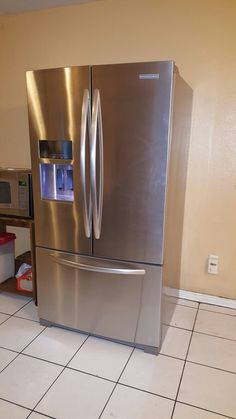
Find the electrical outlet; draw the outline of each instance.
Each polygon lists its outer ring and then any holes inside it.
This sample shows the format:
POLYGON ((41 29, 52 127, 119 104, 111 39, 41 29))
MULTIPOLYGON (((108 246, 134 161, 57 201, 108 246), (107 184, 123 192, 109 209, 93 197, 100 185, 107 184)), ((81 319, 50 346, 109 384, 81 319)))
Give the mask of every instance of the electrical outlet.
POLYGON ((210 274, 218 274, 218 270, 219 256, 215 255, 209 255, 208 259, 207 272, 210 274))

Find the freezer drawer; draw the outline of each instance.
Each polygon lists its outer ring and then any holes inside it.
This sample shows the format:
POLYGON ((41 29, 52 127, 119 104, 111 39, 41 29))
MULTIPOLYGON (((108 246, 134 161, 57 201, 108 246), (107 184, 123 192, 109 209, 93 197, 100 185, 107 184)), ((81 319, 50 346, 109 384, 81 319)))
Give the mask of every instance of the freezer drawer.
POLYGON ((40 248, 36 248, 38 276, 38 295, 39 315, 41 320, 111 339, 130 343, 136 345, 157 347, 159 343, 160 330, 161 268, 147 265, 140 265, 82 256, 40 248))

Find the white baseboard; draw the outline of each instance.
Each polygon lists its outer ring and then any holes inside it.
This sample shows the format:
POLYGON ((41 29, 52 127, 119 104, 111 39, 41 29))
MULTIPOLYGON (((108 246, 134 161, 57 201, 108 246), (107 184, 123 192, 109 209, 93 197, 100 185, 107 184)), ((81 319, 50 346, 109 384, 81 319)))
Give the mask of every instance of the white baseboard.
POLYGON ((168 287, 164 287, 164 293, 167 295, 179 298, 195 301, 202 303, 210 304, 229 308, 236 309, 236 300, 219 297, 206 294, 203 294, 189 291, 181 290, 173 288, 168 287))

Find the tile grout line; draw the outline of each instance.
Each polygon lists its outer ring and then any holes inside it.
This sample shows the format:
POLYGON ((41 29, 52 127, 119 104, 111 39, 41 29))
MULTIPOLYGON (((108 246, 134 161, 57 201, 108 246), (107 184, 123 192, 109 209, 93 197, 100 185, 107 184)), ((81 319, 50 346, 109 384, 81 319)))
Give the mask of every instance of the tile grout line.
MULTIPOLYGON (((87 372, 70 367, 68 365, 84 344, 89 337, 88 335, 85 340, 65 366, 41 358, 35 357, 31 355, 15 352, 17 351, 8 350, 17 354, 17 355, 21 355, 26 356, 30 358, 36 359, 58 366, 63 367, 62 373, 66 368, 84 374, 107 381, 112 383, 116 383, 112 393, 111 392, 110 398, 116 387, 118 384, 130 388, 159 397, 164 398, 171 401, 175 401, 172 398, 164 396, 160 394, 149 391, 133 386, 111 380, 104 377, 95 375, 87 372)), ((231 372, 232 374, 236 374, 230 371, 224 370, 206 365, 197 363, 190 361, 186 361, 187 362, 199 365, 226 372, 231 372)), ((19 406, 24 408, 29 409, 28 407, 21 405, 15 403, 8 400, 5 401, 19 406)), ((176 359, 183 361, 185 360, 178 358, 163 354, 160 355, 176 359)), ((119 380, 125 369, 129 360, 128 360, 118 379, 119 380)), ((17 356, 2 370, 2 371, 10 365, 17 357, 17 356)), ((196 406, 192 406, 205 411, 209 410, 202 408, 196 406)), ((219 414, 219 415, 225 417, 229 416, 224 416, 216 412, 208 411, 210 412, 219 414)), ((132 352, 129 357, 130 358, 135 348, 134 348, 132 352)), ((183 402, 179 402, 183 404, 188 404, 183 402)), ((34 338, 35 340, 39 335, 34 338)), ((58 378, 62 374, 59 374, 58 378)), ((27 346, 31 344, 30 342, 27 346)), ((2 349, 7 349, 6 347, 2 349)), ((40 334, 45 330, 44 329, 40 334)), ((0 398, 4 400, 6 399, 0 398)))
MULTIPOLYGON (((226 370, 222 368, 216 367, 211 365, 205 364, 195 361, 187 360, 185 357, 184 359, 179 357, 173 356, 159 352, 158 356, 160 355, 166 357, 182 361, 189 363, 195 364, 196 365, 200 365, 200 366, 209 368, 217 370, 224 372, 229 373, 236 375, 236 371, 234 372, 235 371, 226 370)), ((194 335, 194 330, 192 335, 194 335)), ((192 340, 191 338, 192 336, 189 338, 192 340)), ((145 391, 144 389, 143 391, 145 391)))
POLYGON ((197 406, 184 402, 180 401, 178 401, 178 403, 188 406, 189 406, 202 411, 212 413, 217 415, 223 418, 232 419, 236 419, 230 416, 224 415, 220 413, 210 410, 197 406))
MULTIPOLYGON (((12 404, 30 411, 29 415, 25 418, 27 419, 31 417, 30 416, 33 412, 41 414, 51 419, 56 419, 56 418, 51 416, 44 413, 43 414, 27 407, 0 397, 0 400, 6 401, 8 403, 12 404)), ((134 389, 138 391, 150 394, 171 401, 175 401, 172 399, 162 395, 137 388, 126 384, 120 383, 115 383, 118 384, 124 387, 126 387, 134 389)), ((228 416, 223 415, 219 413, 202 408, 198 406, 192 405, 188 403, 184 402, 178 401, 178 403, 196 408, 196 409, 207 412, 216 414, 223 418, 231 419, 235 419, 235 418, 228 416)), ((106 381, 107 379, 102 378, 106 381)), ((95 376, 93 376, 97 378, 99 377, 95 376)))
POLYGON ((15 402, 9 401, 9 400, 2 397, 0 397, 0 400, 4 401, 15 406, 17 406, 30 411, 30 415, 32 413, 31 409, 25 406, 19 404, 15 402))
MULTIPOLYGON (((17 354, 15 358, 6 365, 0 372, 0 374, 14 361, 20 356, 18 355, 27 355, 22 352, 37 338, 41 335, 47 327, 45 326, 44 328, 42 325, 43 329, 43 330, 36 335, 21 351, 18 351, 1 346, 0 347, 0 348, 13 352, 17 354)), ((9 317, 3 322, 0 325, 0 329, 1 327, 1 325, 8 321, 10 318, 15 317, 20 318, 14 315, 31 302, 34 300, 32 299, 29 301, 20 308, 17 311, 10 315, 8 314, 9 317)), ((21 318, 24 320, 27 320, 32 321, 29 319, 25 319, 21 318)), ((40 326, 41 326, 39 322, 37 322, 40 326)), ((7 313, 2 313, 5 314, 7 313)))
MULTIPOLYGON (((39 320, 35 320, 24 317, 18 316, 16 314, 31 302, 34 300, 31 300, 28 302, 23 306, 15 312, 12 314, 1 312, 0 313, 8 316, 8 318, 3 321, 0 325, 0 326, 3 324, 12 317, 20 318, 21 319, 30 321, 41 324, 39 320)), ((214 311, 207 310, 194 307, 190 307, 185 305, 170 303, 171 304, 179 306, 191 308, 198 311, 198 310, 210 313, 214 313, 227 316, 234 317, 236 318, 236 316, 218 312, 214 311)), ((193 330, 182 327, 173 325, 173 324, 162 322, 162 325, 190 332, 193 330)), ((200 333, 206 335, 215 337, 236 342, 236 339, 233 339, 220 336, 203 332, 197 331, 193 331, 196 333, 200 333)))
POLYGON ((40 413, 33 410, 31 410, 31 412, 29 414, 25 419, 29 419, 28 418, 30 419, 30 416, 34 413, 41 415, 44 417, 45 416, 47 418, 52 419, 56 419, 58 418, 49 415, 40 413))
POLYGON ((97 375, 81 370, 68 366, 66 366, 67 369, 72 371, 81 373, 87 375, 97 378, 101 379, 108 382, 115 384, 117 382, 111 379, 106 378, 102 376, 97 375))
POLYGON ((0 324, 0 328, 2 324, 3 324, 11 318, 14 318, 24 320, 31 322, 40 324, 40 321, 36 320, 34 320, 18 316, 14 315, 16 314, 12 315, 6 314, 5 313, 1 313, 1 314, 5 314, 5 315, 10 316, 1 323, 0 324))
POLYGON ((201 334, 207 336, 218 338, 224 340, 232 342, 235 342, 236 344, 236 339, 227 338, 217 335, 207 333, 195 330, 194 333, 201 334))
MULTIPOLYGON (((171 398, 157 393, 156 393, 133 386, 119 382, 119 383, 115 381, 102 376, 96 375, 83 370, 77 369, 73 367, 66 365, 59 364, 48 360, 24 353, 20 353, 12 350, 9 350, 19 355, 25 356, 30 358, 37 359, 44 362, 71 370, 77 372, 97 378, 110 382, 115 384, 116 383, 125 387, 132 388, 139 391, 158 396, 158 397, 162 397, 169 400, 175 400, 171 398)), ((159 355, 170 358, 175 359, 182 361, 184 361, 184 359, 179 358, 159 353, 161 354, 157 354, 159 355)), ((69 364, 73 358, 77 353, 80 349, 82 347, 79 347, 79 348, 70 360, 69 364)), ((9 348, 0 347, 0 348, 8 350, 8 349, 9 348)), ((119 380, 121 376, 120 374, 119 378, 119 380)), ((131 353, 130 357, 133 354, 131 353)), ((88 339, 87 337, 86 340, 88 339)), ((123 369, 122 372, 123 374, 123 369)))
MULTIPOLYGON (((200 309, 200 304, 196 311, 196 315, 193 328, 192 330, 182 328, 167 324, 165 325, 167 326, 191 332, 191 336, 185 360, 180 358, 160 353, 160 355, 184 361, 184 365, 178 389, 175 401, 171 418, 173 417, 178 395, 184 372, 185 367, 187 362, 222 371, 231 373, 236 374, 230 371, 206 365, 191 361, 187 361, 187 357, 192 339, 194 333, 197 333, 222 339, 235 342, 233 339, 229 339, 214 335, 210 335, 206 333, 200 332, 195 332, 194 329, 197 317, 199 310, 214 313, 236 317, 224 313, 220 313, 207 310, 200 309)), ((112 382, 114 381, 88 373, 68 367, 68 365, 81 348, 86 341, 89 337, 89 334, 85 340, 76 352, 63 369, 62 371, 36 405, 33 410, 32 409, 27 417, 28 418, 35 409, 38 404, 49 390, 62 373, 66 368, 90 375, 99 378, 112 382)), ((19 352, 7 348, 1 347, 4 349, 8 350, 17 354, 16 356, 1 372, 5 370, 19 355, 23 355, 56 365, 64 367, 62 365, 26 354, 22 352, 48 327, 45 327, 34 339, 19 352)), ((112 392, 105 405, 99 417, 100 418, 104 411, 115 389, 118 384, 151 394, 171 400, 173 399, 153 393, 134 387, 123 384, 118 382, 126 367, 134 351, 134 348, 133 350, 114 387, 112 392)), ((30 300, 15 312, 10 315, 6 313, 2 313, 9 317, 0 324, 3 324, 12 317, 20 318, 26 320, 33 321, 39 323, 38 321, 25 318, 17 316, 16 313, 17 313, 29 304, 33 300, 30 300)), ((5 400, 8 402, 27 409, 31 410, 25 406, 22 406, 16 403, 5 400)), ((201 410, 208 411, 208 410, 196 406, 192 406, 201 410)), ((232 418, 228 416, 222 415, 216 412, 211 413, 216 413, 223 417, 232 418)), ((186 307, 193 308, 195 307, 184 306, 186 307)), ((180 403, 189 405, 180 401, 180 403)), ((51 416, 46 415, 47 417, 52 418, 51 416)), ((175 305, 181 305, 180 303, 175 305)))
POLYGON ((12 316, 19 319, 27 320, 35 323, 39 323, 40 325, 40 321, 39 320, 35 320, 23 317, 14 315, 12 316))
MULTIPOLYGON (((13 316, 18 312, 25 307, 31 302, 34 300, 32 298, 28 301, 15 311, 13 312, 15 313, 9 314, 10 313, 1 312, 2 314, 6 314, 10 316, 13 316)), ((1 297, 1 293, 0 291, 0 295, 1 297)), ((26 297, 24 298, 28 298, 30 297, 26 297)), ((9 295, 11 295, 10 293, 9 295)), ((15 295, 14 293, 13 295, 15 295)))
POLYGON ((195 361, 187 360, 185 361, 188 363, 192 363, 190 364, 198 365, 203 367, 208 368, 215 370, 224 372, 230 374, 236 375, 236 372, 230 371, 231 370, 226 370, 221 368, 212 366, 205 364, 200 363, 195 361))
POLYGON ((42 414, 34 411, 32 410, 30 413, 30 415, 25 418, 26 419, 30 418, 28 419, 30 419, 31 414, 32 414, 35 413, 41 415, 42 415, 43 419, 45 416, 45 418, 54 419, 58 419, 55 417, 53 417, 46 414, 42 414))
MULTIPOLYGON (((13 351, 13 350, 11 351, 17 353, 16 357, 11 361, 10 362, 10 363, 6 365, 0 373, 0 374, 14 361, 20 356, 18 355, 24 355, 23 352, 34 340, 38 338, 38 336, 40 336, 46 328, 46 327, 38 334, 31 340, 33 341, 31 341, 19 352, 13 351)), ((7 349, 8 350, 7 348, 3 348, 3 349, 7 349)))
MULTIPOLYGON (((128 359, 109 397, 98 419, 100 419, 108 403, 118 384, 122 386, 134 389, 138 391, 143 392, 159 397, 172 401, 174 400, 165 396, 154 393, 138 388, 121 383, 119 381, 135 349, 134 347, 133 350, 128 359)), ((52 384, 47 391, 48 391, 55 382, 66 368, 75 371, 82 373, 114 383, 115 382, 104 377, 102 377, 89 373, 85 371, 78 370, 67 366, 78 352, 89 337, 89 335, 87 338, 76 352, 71 359, 67 364, 61 373, 52 384)), ((212 411, 203 408, 179 401, 180 404, 188 405, 200 410, 219 415, 220 417, 230 419, 235 419, 234 417, 228 416, 223 415, 217 412, 212 411)), ((193 363, 195 362, 187 361, 187 357, 191 342, 194 331, 195 324, 198 312, 198 309, 196 315, 194 324, 191 335, 189 346, 186 357, 184 367, 187 362, 193 363)), ((197 363, 195 364, 227 372, 231 372, 229 371, 223 370, 206 365, 197 363)), ((184 361, 183 359, 159 353, 160 355, 184 361)), ((26 419, 30 418, 30 414, 38 411, 32 410, 29 415, 26 419)), ((51 419, 57 419, 53 417, 45 414, 44 414, 51 419)), ((174 409, 177 402, 177 395, 173 409, 174 409)), ((43 359, 41 360, 46 362, 53 363, 51 361, 47 361, 43 359)), ((55 364, 60 366, 60 364, 55 364)), ((42 358, 37 358, 40 359, 42 358)), ((182 376, 181 379, 182 381, 182 376)))
POLYGON ((3 346, 0 346, 0 349, 3 349, 14 353, 19 354, 19 352, 15 350, 7 348, 3 346))
MULTIPOLYGON (((4 398, 0 397, 0 400, 5 401, 5 402, 21 408, 29 411, 29 415, 28 416, 27 415, 25 419, 29 418, 32 413, 34 413, 32 412, 34 411, 29 408, 25 406, 19 404, 15 402, 10 401, 4 398)), ((43 415, 51 419, 57 419, 53 417, 46 414, 43 415)))
MULTIPOLYGON (((201 308, 201 304, 207 304, 205 303, 201 303, 196 301, 196 304, 200 307, 189 306, 191 305, 180 303, 182 302, 167 301, 167 304, 171 304, 183 307, 185 307, 193 309, 207 312, 211 313, 215 313, 223 315, 231 316, 232 317, 236 317, 236 314, 235 315, 215 310, 208 310, 204 308, 201 308)), ((34 301, 32 297, 30 300, 15 312, 12 314, 7 313, 0 311, 0 313, 5 314, 12 316, 13 316, 19 311, 25 307, 25 306, 31 302, 35 302, 34 301)), ((236 309, 219 306, 214 305, 217 307, 228 310, 234 311, 236 312, 236 309)), ((29 298, 31 297, 24 296, 22 297, 29 298)), ((3 292, 0 292, 0 296, 2 293, 3 292)), ((10 292, 9 295, 11 295, 10 292)))
MULTIPOLYGON (((34 339, 27 344, 20 352, 15 352, 17 351, 9 350, 17 354, 15 358, 11 361, 1 370, 0 374, 14 362, 20 355, 24 355, 23 352, 34 340, 38 338, 39 334, 40 336, 46 328, 45 326, 42 331, 34 337, 34 339)), ((6 400, 0 397, 0 399, 7 401, 7 402, 27 409, 30 410, 30 408, 13 402, 9 400, 6 400)), ((8 348, 4 348, 2 349, 6 349, 8 348)), ((14 315, 10 316, 13 317, 13 316, 14 315)), ((31 409, 31 411, 30 414, 32 411, 31 409)), ((28 415, 27 418, 29 417, 28 415)))
POLYGON ((173 408, 171 418, 169 419, 173 419, 174 414, 177 401, 177 400, 179 393, 183 377, 185 369, 186 364, 187 362, 187 358, 189 351, 193 335, 196 322, 199 310, 200 303, 198 306, 196 314, 193 325, 192 330, 192 331, 188 347, 186 354, 186 357, 184 363, 182 372, 179 383, 175 399, 173 408))
POLYGON ((139 387, 131 386, 131 385, 120 382, 118 383, 116 383, 124 387, 130 388, 141 392, 146 393, 151 395, 156 396, 160 398, 163 398, 170 401, 176 401, 170 397, 162 395, 158 393, 151 392, 151 391, 138 388, 139 387))
MULTIPOLYGON (((218 335, 212 334, 207 333, 195 330, 194 329, 194 333, 197 333, 209 336, 215 337, 221 339, 223 339, 229 341, 236 342, 236 339, 234 339, 223 337, 218 335)), ((191 329, 181 328, 183 327, 176 326, 162 322, 162 325, 174 328, 180 330, 182 330, 190 332, 192 331, 191 329)), ((230 316, 233 317, 235 316, 230 316)))
MULTIPOLYGON (((132 388, 136 390, 161 397, 173 401, 170 397, 164 396, 160 394, 156 393, 133 386, 119 382, 119 383, 110 379, 101 376, 95 375, 91 373, 68 366, 68 362, 66 366, 65 366, 61 364, 55 363, 42 358, 40 358, 27 354, 21 353, 11 350, 9 350, 17 354, 18 355, 26 356, 30 358, 37 359, 43 362, 44 362, 61 367, 64 369, 66 368, 67 369, 87 375, 107 381, 115 384, 116 383, 125 387, 132 388)), ((73 358, 78 352, 81 348, 81 347, 89 337, 89 335, 86 339, 73 356, 70 360, 69 364, 73 358)), ((177 358, 172 357, 168 355, 160 354, 161 355, 170 358, 178 359, 179 360, 184 361, 183 359, 177 358)), ((15 357, 4 369, 12 362, 17 358, 15 357)), ((29 408, 25 406, 21 406, 28 409, 30 409, 29 408)), ((2 348, 7 350, 9 349, 8 348, 2 348)), ((121 376, 120 374, 119 378, 119 380, 121 376)), ((131 353, 130 357, 133 354, 131 353)), ((38 336, 34 338, 36 339, 38 336)), ((27 344, 30 345, 31 343, 27 344)), ((135 349, 134 347, 133 350, 135 349)), ((123 369, 122 372, 123 374, 123 369)))
MULTIPOLYGON (((52 383, 48 388, 47 390, 39 400, 36 404, 32 410, 32 412, 40 413, 42 412, 38 412, 35 410, 38 405, 48 392, 61 375, 64 372, 68 365, 79 351, 88 339, 90 336, 89 334, 86 339, 84 341, 79 347, 77 351, 75 353, 69 360, 66 365, 65 365, 60 373, 55 379, 52 383)), ((28 417, 25 419, 28 419, 29 415, 28 417)))
POLYGON ((107 400, 98 418, 99 419, 100 419, 108 404, 118 384, 121 377, 129 362, 129 361, 131 358, 135 350, 135 347, 134 347, 129 356, 128 359, 125 364, 119 376, 111 393, 110 394, 110 395, 107 400))
MULTIPOLYGON (((230 317, 236 318, 236 313, 235 315, 233 314, 225 313, 217 311, 210 310, 204 309, 198 309, 201 311, 209 313, 213 313, 221 315, 229 316, 230 317)), ((236 312, 236 310, 234 309, 230 309, 228 310, 232 310, 236 312)))
MULTIPOLYGON (((116 381, 109 379, 105 377, 93 374, 83 370, 77 369, 73 367, 68 366, 68 364, 65 365, 50 361, 44 358, 42 358, 32 355, 22 352, 17 352, 17 351, 0 346, 0 349, 2 349, 15 353, 16 355, 20 355, 30 358, 31 358, 45 362, 49 364, 55 365, 60 367, 75 371, 104 380, 109 382, 116 383, 116 381)), ((5 365, 4 369, 12 362, 16 359, 17 356, 6 366, 5 365)), ((81 346, 79 348, 73 356, 74 357, 77 353, 80 350, 81 346)), ((70 363, 73 358, 72 358, 69 361, 70 363)), ((33 341, 28 344, 30 345, 33 341)), ((4 370, 0 371, 0 372, 1 373, 4 370)), ((38 336, 35 338, 36 339, 38 336)), ((23 349, 24 350, 27 348, 23 349)))
POLYGON ((175 356, 170 355, 160 352, 155 356, 162 356, 166 357, 171 358, 182 361, 185 361, 185 358, 182 358, 175 356))
MULTIPOLYGON (((164 302, 164 306, 166 304, 170 304, 177 305, 179 306, 188 308, 198 310, 198 306, 192 306, 181 303, 169 301, 165 301, 167 302, 164 302)), ((200 305, 198 304, 200 303, 196 302, 197 305, 200 305)))
MULTIPOLYGON (((8 316, 8 318, 4 320, 4 321, 0 323, 0 328, 1 326, 1 325, 8 321, 10 318, 15 317, 20 318, 17 316, 15 316, 15 314, 28 305, 32 300, 29 301, 20 308, 17 310, 12 314, 1 312, 0 313, 8 316)), ((29 319, 24 319, 27 320, 29 319)), ((1 292, 0 294, 1 296, 1 292)))
MULTIPOLYGON (((200 304, 207 304, 205 303, 195 302, 199 305, 199 310, 202 311, 206 312, 215 313, 223 315, 231 316, 232 317, 236 317, 236 310, 236 309, 230 308, 229 307, 215 306, 217 307, 228 310, 234 311, 235 313, 235 314, 232 314, 219 311, 215 310, 210 310, 205 308, 201 308, 200 304)), ((179 305, 183 307, 186 307, 194 309, 198 309, 198 307, 195 306, 195 307, 181 303, 175 302, 167 301, 167 304, 170 304, 179 305)))
MULTIPOLYGON (((34 300, 31 300, 28 302, 23 306, 15 312, 12 314, 6 313, 2 311, 0 311, 0 314, 8 315, 10 319, 10 317, 15 317, 39 323, 39 320, 36 320, 20 316, 17 316, 17 313, 23 309, 27 305, 34 300)), ((209 313, 213 313, 225 316, 236 318, 236 313, 235 315, 227 313, 225 313, 217 311, 203 309, 199 308, 200 312, 201 311, 209 313)), ((193 307, 178 303, 167 302, 170 304, 176 305, 178 306, 190 308, 196 310, 198 310, 196 307, 193 307)), ((163 323, 164 325, 173 327, 185 330, 191 331, 191 329, 189 329, 183 328, 166 323, 163 323)), ((0 325, 6 321, 7 319, 0 323, 0 325)), ((236 311, 235 309, 230 309, 235 311, 236 311)), ((215 336, 217 335, 212 335, 215 336)))
MULTIPOLYGON (((46 328, 45 326, 42 331, 28 344, 19 352, 13 351, 13 350, 11 351, 17 354, 15 358, 6 365, 0 372, 0 374, 21 355, 24 355, 23 352, 34 340, 38 338, 38 337, 46 328)), ((16 405, 23 408, 28 409, 26 410, 31 410, 29 414, 26 418, 27 419, 32 412, 34 411, 30 409, 30 408, 23 405, 21 405, 6 399, 0 397, 1 400, 4 400, 11 404, 16 405)), ((2 348, 5 349, 7 348, 2 348)))
POLYGON ((21 355, 26 357, 36 359, 47 363, 61 367, 64 367, 64 365, 51 361, 47 360, 43 358, 42 358, 32 355, 25 353, 21 353, 21 355))
POLYGON ((57 419, 57 418, 46 414, 42 414, 34 411, 35 410, 31 410, 31 411, 27 417, 24 419, 28 419, 28 418, 30 419, 30 416, 34 413, 36 413, 43 416, 43 417, 51 419, 57 419))
MULTIPOLYGON (((182 330, 190 332, 193 330, 191 329, 189 329, 177 326, 163 322, 162 321, 162 325, 171 327, 182 330)), ((197 308, 196 310, 195 308, 197 314, 198 311, 197 308)))
MULTIPOLYGON (((22 353, 21 355, 26 356, 30 358, 37 359, 47 363, 55 365, 61 367, 77 372, 98 378, 109 382, 116 383, 116 381, 109 379, 105 377, 93 374, 83 370, 78 369, 74 367, 68 366, 68 365, 76 355, 81 348, 82 346, 85 342, 91 335, 88 335, 84 342, 81 345, 76 351, 72 358, 69 361, 66 365, 61 364, 42 358, 32 355, 26 353, 22 353)), ((0 347, 0 348, 8 350, 8 348, 2 347, 0 347)), ((11 350, 13 352, 18 354, 18 352, 11 350)))
MULTIPOLYGON (((194 333, 196 333, 194 330, 196 324, 197 318, 200 308, 198 308, 195 319, 193 327, 189 344, 184 363, 183 370, 181 376, 180 381, 177 392, 174 405, 172 414, 171 419, 173 419, 173 417, 175 410, 176 405, 178 396, 180 389, 184 373, 185 368, 187 363, 191 363, 205 367, 211 368, 217 370, 223 371, 227 373, 230 372, 231 374, 235 374, 235 373, 228 371, 222 370, 218 368, 213 367, 202 364, 195 363, 187 360, 187 359, 191 344, 194 333)), ((184 404, 185 404, 204 411, 219 415, 220 416, 231 419, 235 419, 229 416, 221 415, 220 413, 206 409, 193 405, 179 401, 177 402, 184 404)), ((229 339, 224 339, 227 340, 229 339)))
MULTIPOLYGON (((68 366, 68 363, 66 366, 52 361, 29 354, 22 352, 17 352, 17 351, 0 346, 0 349, 3 349, 13 353, 17 355, 20 355, 39 360, 50 364, 69 369, 75 371, 98 378, 102 379, 109 382, 115 383, 116 381, 109 379, 105 377, 93 374, 83 370, 68 366)), ((236 372, 231 371, 201 363, 195 361, 187 360, 187 363, 189 363, 202 366, 203 367, 209 368, 236 375, 236 372)), ((119 383, 119 384, 145 392, 172 400, 174 400, 172 398, 168 397, 142 389, 127 384, 121 383, 119 383)), ((158 356, 160 355, 164 357, 170 358, 182 361, 185 361, 185 359, 161 353, 159 353, 158 356)), ((17 358, 15 357, 4 369, 12 362, 17 358)), ((79 348, 76 353, 81 349, 79 348)), ((33 342, 31 342, 27 345, 29 345, 33 342)), ((27 347, 22 350, 24 351, 27 347)), ((71 360, 68 362, 71 362, 72 358, 71 360)))

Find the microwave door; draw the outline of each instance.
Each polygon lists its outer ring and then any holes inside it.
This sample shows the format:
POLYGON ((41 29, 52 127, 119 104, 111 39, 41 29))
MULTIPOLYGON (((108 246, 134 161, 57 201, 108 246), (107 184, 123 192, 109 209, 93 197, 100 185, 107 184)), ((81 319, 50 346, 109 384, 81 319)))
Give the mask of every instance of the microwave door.
POLYGON ((33 213, 32 202, 32 194, 31 177, 31 173, 29 169, 15 169, 0 169, 0 215, 12 216, 21 217, 31 218, 33 213))
POLYGON ((9 182, 4 181, 0 181, 0 206, 10 206, 11 204, 11 188, 9 182))
POLYGON ((6 179, 2 178, 1 180, 0 178, 0 208, 3 209, 17 209, 18 207, 18 192, 17 181, 15 180, 6 179))

